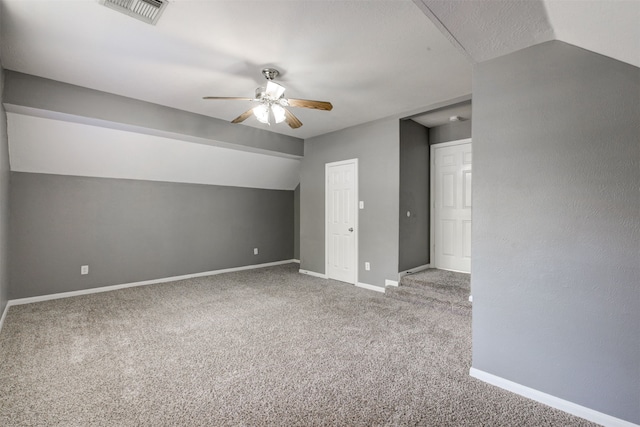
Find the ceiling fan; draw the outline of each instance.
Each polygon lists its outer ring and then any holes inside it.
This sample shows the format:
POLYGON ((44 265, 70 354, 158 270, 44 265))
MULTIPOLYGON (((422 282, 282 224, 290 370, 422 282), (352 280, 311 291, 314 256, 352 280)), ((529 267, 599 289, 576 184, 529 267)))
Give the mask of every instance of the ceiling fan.
POLYGON ((234 119, 231 123, 241 123, 253 114, 262 123, 271 124, 271 122, 280 123, 284 121, 293 129, 301 127, 302 123, 295 115, 284 107, 293 107, 308 108, 328 111, 332 110, 333 105, 329 102, 288 98, 284 98, 285 87, 272 80, 280 74, 278 70, 271 68, 263 68, 262 73, 267 80, 267 87, 258 87, 255 92, 255 98, 231 97, 221 97, 207 96, 202 99, 217 100, 246 100, 259 103, 258 105, 246 111, 234 119))

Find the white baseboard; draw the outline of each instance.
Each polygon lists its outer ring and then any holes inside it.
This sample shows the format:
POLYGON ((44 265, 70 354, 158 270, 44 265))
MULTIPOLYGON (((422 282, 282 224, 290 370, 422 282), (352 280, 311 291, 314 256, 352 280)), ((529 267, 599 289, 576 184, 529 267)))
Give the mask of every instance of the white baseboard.
POLYGON ((299 273, 308 275, 324 279, 328 279, 328 276, 325 274, 315 272, 301 269, 300 268, 299 273))
POLYGON ((298 259, 292 259, 291 261, 295 263, 300 264, 300 260, 298 259))
POLYGON ((164 278, 100 287, 60 293, 9 300, 7 306, 19 305, 77 296, 111 291, 126 288, 156 284, 207 276, 253 269, 286 264, 294 262, 292 260, 279 261, 261 264, 244 266, 218 270, 189 274, 164 278))
POLYGON ((10 306, 8 302, 7 303, 4 309, 0 318, 0 331, 1 333, 2 329, 8 310, 10 306))
POLYGON ((420 266, 407 270, 398 273, 399 279, 406 275, 415 273, 431 268, 431 264, 426 264, 421 266, 420 266))
POLYGON ((639 425, 600 412, 568 401, 539 391, 477 369, 472 367, 470 370, 470 376, 490 384, 514 393, 568 413, 602 425, 606 427, 640 427, 639 425))
MULTIPOLYGON (((355 286, 370 290, 383 293, 385 292, 385 288, 364 283, 358 282, 355 285, 355 286)), ((300 268, 299 273, 308 275, 324 279, 328 279, 328 275, 301 269, 300 268)))
POLYGON ((397 287, 399 286, 399 282, 398 281, 388 280, 390 279, 385 279, 385 287, 394 286, 392 287, 397 287))
POLYGON ((358 287, 378 292, 385 293, 385 288, 368 284, 367 283, 357 282, 356 285, 358 287))

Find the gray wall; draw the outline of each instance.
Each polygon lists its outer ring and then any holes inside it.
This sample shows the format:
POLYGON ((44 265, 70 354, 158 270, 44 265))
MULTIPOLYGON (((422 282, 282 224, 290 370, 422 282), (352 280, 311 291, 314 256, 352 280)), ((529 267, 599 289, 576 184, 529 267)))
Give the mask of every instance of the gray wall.
POLYGON ((305 154, 301 166, 300 247, 301 269, 325 274, 325 163, 357 158, 359 162, 359 200, 364 201, 365 209, 359 211, 359 257, 358 282, 384 287, 386 279, 397 280, 398 267, 399 151, 399 121, 394 118, 369 123, 305 140, 305 154), (364 271, 364 262, 371 262, 371 271, 364 271))
POLYGON ((294 191, 294 227, 294 259, 300 260, 300 185, 298 184, 294 191))
MULTIPOLYGON (((99 121, 102 126, 110 126, 127 130, 134 128, 138 132, 151 134, 251 151, 269 151, 295 157, 302 155, 304 148, 302 139, 279 134, 246 126, 239 126, 217 119, 173 108, 47 79, 7 70, 5 101, 12 109, 19 108, 16 112, 23 112, 27 114, 40 114, 48 112, 62 113, 78 118, 86 118, 99 121)), ((73 118, 66 116, 67 121, 73 118)), ((86 121, 78 119, 81 123, 86 121)))
POLYGON ((399 261, 398 270, 403 271, 429 264, 429 225, 430 218, 429 203, 430 199, 429 184, 429 155, 428 132, 427 128, 411 120, 401 120, 400 125, 399 200, 399 261), (409 211, 411 216, 406 216, 409 211))
POLYGON ((20 173, 12 172, 11 177, 11 282, 9 295, 12 299, 154 279, 289 259, 293 259, 293 191, 268 190, 202 185, 20 173), (89 265, 89 275, 80 276, 80 265, 89 265), (253 247, 259 247, 259 255, 253 255, 253 247))
POLYGON ((473 129, 474 147, 473 274, 473 364, 475 368, 615 417, 640 424, 640 158, 640 69, 558 41, 535 46, 476 66, 474 70, 473 129))
POLYGON ((429 128, 429 144, 434 144, 459 140, 471 138, 472 126, 472 119, 449 123, 442 125, 429 128))
POLYGON ((0 317, 6 306, 8 296, 9 278, 9 266, 8 262, 9 256, 9 189, 10 175, 8 149, 7 124, 5 111, 2 104, 4 81, 4 71, 0 65, 0 317))

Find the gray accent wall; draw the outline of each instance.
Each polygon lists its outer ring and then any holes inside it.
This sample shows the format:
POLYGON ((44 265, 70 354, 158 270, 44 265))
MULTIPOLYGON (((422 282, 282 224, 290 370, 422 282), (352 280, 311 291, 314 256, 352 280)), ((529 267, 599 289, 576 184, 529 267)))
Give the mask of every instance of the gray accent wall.
POLYGON ((194 142, 250 151, 269 152, 289 157, 302 157, 304 148, 302 139, 279 134, 247 126, 238 126, 225 121, 186 111, 82 87, 13 71, 6 71, 7 84, 4 100, 8 109, 21 114, 34 115, 102 126, 134 131, 194 142))
POLYGON ((364 201, 364 209, 358 211, 359 219, 358 241, 359 251, 358 282, 385 287, 385 279, 397 280, 398 273, 399 147, 399 125, 397 117, 373 122, 305 140, 305 153, 301 165, 300 240, 301 269, 325 274, 325 164, 333 162, 357 158, 359 170, 359 200, 364 201), (371 262, 371 271, 364 271, 364 262, 371 262))
POLYGON ((298 184, 294 191, 294 246, 294 259, 299 260, 300 258, 300 185, 298 184))
POLYGON ((633 423, 640 423, 640 69, 556 40, 474 66, 473 130, 474 160, 473 225, 473 368, 633 423))
POLYGON ((292 259, 294 248, 294 191, 270 190, 204 185, 22 173, 12 172, 11 177, 11 279, 9 298, 13 299, 127 283, 292 259), (89 265, 89 275, 80 275, 80 265, 89 265), (252 254, 255 247, 259 249, 259 255, 252 254))
POLYGON ((399 271, 406 271, 429 263, 430 219, 429 156, 428 129, 412 120, 400 120, 400 127, 399 206, 399 271))
POLYGON ((10 172, 8 148, 7 124, 5 111, 2 105, 4 82, 4 71, 0 65, 0 315, 1 317, 7 304, 9 281, 9 195, 10 172))
POLYGON ((435 144, 471 138, 472 128, 472 119, 455 122, 429 128, 429 144, 435 144))

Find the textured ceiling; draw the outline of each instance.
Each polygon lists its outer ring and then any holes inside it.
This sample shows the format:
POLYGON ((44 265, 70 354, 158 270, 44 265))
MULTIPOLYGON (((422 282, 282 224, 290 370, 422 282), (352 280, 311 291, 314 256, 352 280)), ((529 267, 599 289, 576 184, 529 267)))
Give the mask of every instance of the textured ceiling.
POLYGON ((452 117, 458 117, 458 121, 465 121, 471 119, 472 111, 471 102, 463 102, 430 111, 426 113, 411 117, 412 120, 424 126, 429 128, 449 123, 456 120, 451 120, 452 117))
POLYGON ((550 21, 557 39, 612 58, 640 67, 640 0, 602 0, 596 1, 572 0, 546 0, 545 4, 550 21))
POLYGON ((416 5, 438 26, 449 39, 456 46, 474 62, 482 62, 549 40, 560 40, 640 67, 640 0, 486 0, 464 1, 436 0, 415 0, 416 5))
POLYGON ((251 117, 243 124, 303 138, 317 135, 423 107, 471 93, 471 67, 467 60, 410 0, 378 1, 214 1, 172 0, 155 27, 104 7, 97 0, 49 1, 2 0, 2 61, 5 68, 173 107, 230 121, 253 105, 247 101, 204 101, 203 95, 252 97, 256 87, 266 82, 259 71, 266 66, 274 66, 282 72, 280 81, 287 89, 287 97, 331 101, 335 107, 331 112, 300 109, 291 109, 305 123, 301 129, 292 130, 284 124, 267 127, 251 117))
POLYGON ((474 62, 480 62, 495 58, 527 47, 553 39, 553 31, 547 18, 543 2, 535 0, 521 1, 487 0, 477 1, 423 0, 416 3, 423 3, 425 13, 430 14, 435 21, 448 33, 453 43, 458 44, 474 62))
POLYGON ((486 0, 464 1, 423 0, 301 0, 293 1, 253 0, 171 0, 157 26, 151 26, 102 6, 98 0, 1 0, 1 59, 5 68, 181 109, 229 121, 252 106, 248 101, 204 101, 202 95, 252 97, 256 87, 264 83, 260 69, 271 65, 283 71, 280 81, 287 89, 287 97, 331 101, 335 108, 329 112, 293 108, 305 126, 295 131, 283 124, 267 127, 252 117, 239 126, 252 126, 302 138, 307 138, 388 116, 410 115, 471 93, 471 63, 490 59, 555 38, 640 67, 640 0, 486 0))

